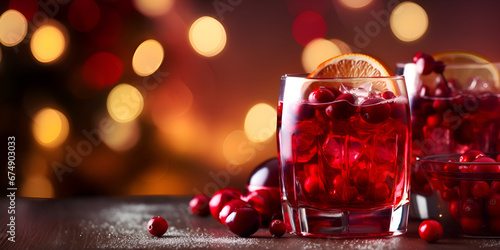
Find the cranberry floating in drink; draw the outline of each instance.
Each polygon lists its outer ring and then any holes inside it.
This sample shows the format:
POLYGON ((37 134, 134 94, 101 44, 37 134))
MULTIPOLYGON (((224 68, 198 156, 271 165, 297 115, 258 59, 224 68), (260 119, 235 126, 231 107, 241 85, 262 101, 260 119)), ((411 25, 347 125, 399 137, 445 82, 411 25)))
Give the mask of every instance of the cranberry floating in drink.
POLYGON ((310 75, 286 75, 282 77, 278 113, 278 135, 281 195, 284 221, 289 232, 300 235, 318 237, 361 237, 391 235, 397 235, 406 232, 409 191, 409 179, 407 164, 409 160, 409 107, 403 77, 391 76, 389 72, 382 64, 372 57, 360 54, 346 54, 328 60, 322 64, 310 75))

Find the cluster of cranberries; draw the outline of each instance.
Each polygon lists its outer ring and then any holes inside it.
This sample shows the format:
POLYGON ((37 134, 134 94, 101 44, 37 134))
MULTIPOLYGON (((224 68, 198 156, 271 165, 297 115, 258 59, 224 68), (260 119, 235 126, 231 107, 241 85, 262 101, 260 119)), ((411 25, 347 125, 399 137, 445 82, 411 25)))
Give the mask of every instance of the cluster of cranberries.
POLYGON ((440 195, 442 200, 448 204, 449 213, 461 226, 462 232, 466 234, 487 235, 500 235, 500 154, 494 159, 477 150, 471 150, 461 155, 458 162, 450 162, 442 165, 442 171, 446 176, 438 178, 431 178, 431 185, 440 195), (475 175, 473 179, 465 177, 471 174, 475 175))
POLYGON ((269 224, 269 231, 275 237, 281 237, 286 231, 284 223, 278 218, 281 218, 281 204, 278 186, 278 159, 272 159, 265 162, 255 169, 250 178, 248 185, 249 192, 245 195, 237 189, 230 187, 219 190, 211 197, 205 194, 198 194, 193 197, 189 204, 190 211, 195 215, 204 216, 210 214, 218 221, 224 224, 230 231, 239 236, 243 237, 247 237, 255 233, 260 228, 261 224, 269 224))
POLYGON ((308 97, 308 101, 299 103, 292 109, 295 117, 299 121, 303 121, 312 119, 317 116, 320 119, 328 118, 336 120, 346 120, 352 117, 358 112, 364 121, 371 124, 378 124, 390 117, 397 118, 402 118, 405 114, 405 104, 396 102, 390 100, 396 98, 395 94, 391 91, 387 91, 381 94, 374 94, 359 104, 356 95, 349 93, 342 93, 338 88, 321 86, 311 91, 308 97))

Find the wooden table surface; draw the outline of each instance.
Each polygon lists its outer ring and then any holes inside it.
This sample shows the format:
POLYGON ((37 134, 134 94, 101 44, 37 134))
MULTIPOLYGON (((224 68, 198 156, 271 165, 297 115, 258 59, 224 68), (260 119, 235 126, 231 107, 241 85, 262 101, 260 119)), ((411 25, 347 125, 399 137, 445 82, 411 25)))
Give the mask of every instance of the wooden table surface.
POLYGON ((427 243, 419 238, 417 230, 420 221, 410 221, 408 232, 403 236, 379 238, 331 239, 301 237, 287 234, 281 238, 272 238, 267 229, 262 228, 250 238, 236 237, 221 224, 211 217, 199 217, 189 214, 187 206, 190 196, 135 196, 130 197, 103 197, 60 199, 38 199, 16 198, 16 242, 12 243, 7 240, 7 223, 9 223, 7 213, 8 199, 0 199, 1 223, 1 242, 0 249, 60 249, 103 248, 188 249, 211 248, 268 249, 310 249, 314 248, 349 249, 467 249, 475 248, 492 249, 500 249, 500 239, 471 239, 446 237, 434 244, 427 243), (148 220, 157 215, 166 218, 170 226, 166 234, 160 238, 151 236, 146 228, 148 220))

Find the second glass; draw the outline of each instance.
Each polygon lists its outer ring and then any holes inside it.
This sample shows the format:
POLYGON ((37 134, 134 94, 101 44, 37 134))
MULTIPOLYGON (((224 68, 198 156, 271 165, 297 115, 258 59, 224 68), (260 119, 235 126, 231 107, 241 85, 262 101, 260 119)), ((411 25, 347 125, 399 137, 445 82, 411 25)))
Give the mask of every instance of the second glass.
POLYGON ((299 235, 317 237, 360 237, 396 235, 406 232, 408 214, 409 192, 409 152, 410 146, 409 107, 404 78, 400 76, 390 77, 356 78, 309 78, 304 75, 284 75, 281 80, 280 94, 278 108, 278 136, 280 167, 280 185, 284 220, 290 232, 299 235), (327 88, 335 96, 334 100, 321 98, 327 88))

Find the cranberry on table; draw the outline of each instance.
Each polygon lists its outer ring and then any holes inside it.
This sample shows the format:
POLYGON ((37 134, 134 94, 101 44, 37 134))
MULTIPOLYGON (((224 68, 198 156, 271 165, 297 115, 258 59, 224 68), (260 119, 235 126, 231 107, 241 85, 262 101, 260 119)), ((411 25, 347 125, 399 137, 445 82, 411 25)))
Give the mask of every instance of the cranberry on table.
POLYGON ((486 155, 482 152, 478 150, 470 150, 461 155, 459 159, 460 162, 470 162, 474 161, 474 160, 485 156, 486 155))
POLYGON ((279 166, 279 162, 278 158, 271 158, 258 165, 251 173, 249 178, 247 182, 247 187, 248 191, 253 191, 257 189, 263 188, 267 188, 272 187, 279 188, 279 173, 280 175, 279 166))
POLYGON ((273 189, 262 189, 260 190, 256 190, 249 193, 243 199, 247 202, 254 208, 258 211, 261 216, 262 223, 268 223, 272 221, 272 217, 276 214, 281 213, 281 202, 279 190, 273 189))
POLYGON ((233 188, 225 188, 216 192, 212 197, 209 203, 209 207, 211 215, 217 220, 220 222, 219 214, 225 204, 232 200, 236 199, 240 199, 240 198, 242 194, 237 190, 233 188))
POLYGON ((163 218, 159 216, 150 219, 147 226, 148 230, 151 234, 155 236, 160 237, 166 232, 168 228, 168 224, 166 220, 163 218))
POLYGON ((270 232, 273 237, 275 237, 279 238, 279 237, 283 236, 286 231, 285 223, 283 221, 279 220, 274 220, 270 223, 269 230, 270 232))
POLYGON ((366 100, 362 103, 360 111, 362 119, 367 122, 372 124, 376 124, 380 123, 384 121, 388 118, 391 113, 391 106, 387 103, 385 99, 376 97, 377 98, 371 98, 366 100))
POLYGON ((261 222, 260 213, 259 215, 258 211, 251 207, 241 207, 233 210, 233 212, 228 215, 225 222, 228 229, 235 234, 242 237, 247 237, 255 233, 259 229, 261 222))
POLYGON ((251 205, 244 201, 243 200, 235 199, 225 204, 223 208, 221 210, 219 214, 219 218, 222 223, 225 224, 225 221, 228 215, 233 212, 236 208, 245 207, 252 207, 251 205))
MULTIPOLYGON (((471 165, 470 170, 473 173, 500 173, 500 163, 498 164, 488 164, 484 165, 476 164, 471 165)), ((497 162, 493 159, 489 157, 482 157, 477 159, 476 159, 472 162, 475 163, 495 163, 497 162)))
POLYGON ((420 224, 419 229, 419 234, 422 239, 428 242, 434 242, 442 238, 443 233, 443 229, 441 224, 437 221, 433 220, 425 220, 420 224))
POLYGON ((190 200, 189 205, 190 211, 194 214, 200 216, 205 216, 209 214, 210 213, 209 206, 210 197, 208 195, 204 194, 197 194, 190 200))
POLYGON ((308 97, 309 102, 314 103, 326 103, 331 102, 335 100, 335 96, 333 92, 328 89, 324 87, 318 87, 311 92, 308 97))

